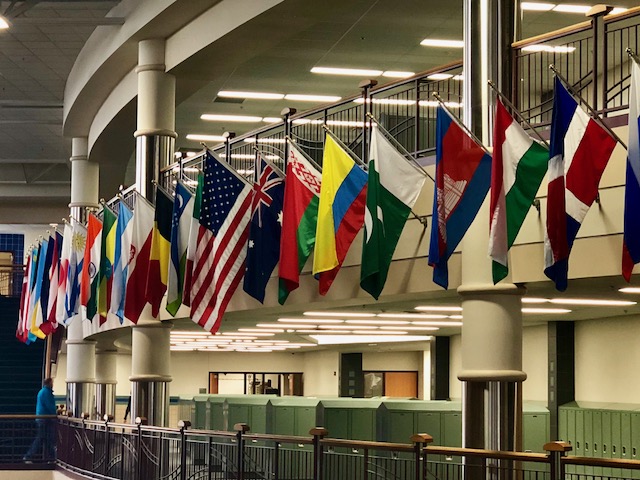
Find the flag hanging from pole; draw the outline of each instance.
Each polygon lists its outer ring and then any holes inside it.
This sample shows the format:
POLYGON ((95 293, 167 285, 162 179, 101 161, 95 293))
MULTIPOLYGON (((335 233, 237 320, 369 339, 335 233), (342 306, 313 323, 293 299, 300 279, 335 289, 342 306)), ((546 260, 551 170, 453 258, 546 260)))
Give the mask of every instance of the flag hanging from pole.
POLYGON ((87 230, 84 225, 72 219, 73 236, 71 242, 71 250, 68 273, 67 284, 65 294, 65 306, 67 315, 66 326, 72 318, 80 312, 80 283, 84 261, 84 255, 87 239, 87 230))
POLYGON ((131 246, 133 227, 133 214, 125 204, 124 201, 120 201, 118 211, 118 217, 115 242, 113 272, 113 277, 111 297, 110 312, 119 317, 121 323, 123 323, 124 317, 124 309, 126 284, 131 253, 131 246))
POLYGON ((489 254, 492 259, 492 272, 494 285, 508 275, 508 251, 512 246, 530 208, 547 170, 549 154, 548 150, 530 137, 508 112, 500 100, 497 100, 494 124, 494 142, 491 185, 489 254))
POLYGON ((69 277, 69 265, 71 254, 71 246, 73 235, 73 229, 70 223, 64 223, 63 238, 60 257, 58 288, 56 303, 56 323, 59 325, 65 325, 67 318, 67 314, 65 298, 66 296, 67 284, 69 277))
POLYGON ((544 248, 545 254, 545 275, 552 280, 559 291, 565 291, 568 285, 568 262, 571 249, 580 227, 588 211, 598 194, 598 184, 615 146, 616 142, 605 129, 587 115, 563 85, 557 76, 555 82, 548 174, 547 219, 544 248))
POLYGON ((290 142, 290 149, 287 167, 283 209, 283 214, 279 266, 279 303, 284 304, 290 292, 298 288, 300 274, 315 244, 315 235, 318 217, 318 211, 321 182, 321 173, 305 157, 294 144, 290 142))
POLYGON ((196 255, 199 226, 200 212, 201 210, 204 176, 201 172, 198 177, 195 197, 193 201, 193 206, 192 215, 189 221, 190 223, 185 269, 182 303, 186 306, 191 306, 191 288, 193 280, 193 271, 196 255))
POLYGON ((285 186, 282 172, 270 163, 259 157, 257 162, 260 167, 258 180, 254 184, 254 192, 251 222, 247 254, 246 269, 243 287, 244 291, 263 304, 265 295, 265 288, 278 262, 280 253, 280 247, 282 212, 285 186))
POLYGON ((191 221, 193 217, 193 196, 189 191, 181 182, 177 182, 175 192, 175 197, 171 222, 170 260, 168 268, 167 300, 166 309, 173 316, 175 316, 182 302, 185 274, 187 251, 191 221))
POLYGON ((385 284, 392 258, 404 226, 425 182, 426 174, 420 170, 418 166, 412 164, 384 137, 379 128, 374 128, 372 132, 368 169, 368 180, 364 223, 365 227, 363 241, 360 286, 378 300, 385 284))
POLYGON ((624 206, 624 231, 622 265, 622 274, 626 281, 630 282, 632 272, 635 264, 640 263, 640 208, 637 208, 640 204, 640 67, 636 61, 632 59, 631 64, 631 73, 629 103, 628 128, 629 132, 627 153, 626 180, 624 206))
POLYGON ((152 309, 152 315, 155 319, 158 317, 162 300, 167 288, 170 253, 171 225, 174 200, 160 188, 157 188, 155 209, 154 224, 150 256, 149 269, 147 280, 146 293, 147 300, 150 304, 152 309))
POLYGON ((433 268, 433 282, 444 288, 448 288, 448 261, 476 216, 488 192, 491 178, 491 157, 456 121, 441 105, 437 110, 436 131, 436 183, 434 191, 432 225, 429 252, 429 263, 433 268))
POLYGON ((87 232, 87 239, 85 249, 81 282, 81 304, 86 307, 86 317, 90 322, 98 312, 98 294, 99 270, 101 247, 101 243, 102 222, 92 213, 88 217, 87 232))
POLYGON ((100 325, 105 324, 110 305, 113 277, 113 267, 115 260, 115 248, 117 224, 117 218, 114 212, 106 204, 103 209, 103 224, 101 242, 101 249, 99 275, 98 309, 100 316, 100 325))
POLYGON ((196 257, 193 274, 193 282, 191 294, 191 316, 192 320, 213 333, 217 331, 227 306, 245 272, 246 249, 249 232, 253 187, 208 151, 205 156, 204 183, 196 257))

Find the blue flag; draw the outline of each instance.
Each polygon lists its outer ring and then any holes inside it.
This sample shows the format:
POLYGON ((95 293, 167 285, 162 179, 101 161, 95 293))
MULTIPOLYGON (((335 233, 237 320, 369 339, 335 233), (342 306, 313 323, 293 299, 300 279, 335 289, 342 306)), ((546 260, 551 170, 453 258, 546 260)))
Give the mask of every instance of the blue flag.
POLYGON ((265 160, 261 160, 261 171, 258 181, 254 183, 254 194, 244 282, 243 288, 245 292, 263 304, 266 285, 279 259, 280 251, 281 224, 284 193, 284 179, 280 171, 265 160))

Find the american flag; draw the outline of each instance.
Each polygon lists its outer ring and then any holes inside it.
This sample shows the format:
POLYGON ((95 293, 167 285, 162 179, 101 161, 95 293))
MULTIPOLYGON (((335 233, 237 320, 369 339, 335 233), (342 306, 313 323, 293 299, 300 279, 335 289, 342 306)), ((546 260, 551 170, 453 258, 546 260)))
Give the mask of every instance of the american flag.
POLYGON ((245 272, 246 247, 248 238, 253 194, 253 187, 238 176, 211 154, 207 152, 205 160, 203 193, 191 295, 191 316, 192 320, 213 333, 217 331, 227 306, 245 272))

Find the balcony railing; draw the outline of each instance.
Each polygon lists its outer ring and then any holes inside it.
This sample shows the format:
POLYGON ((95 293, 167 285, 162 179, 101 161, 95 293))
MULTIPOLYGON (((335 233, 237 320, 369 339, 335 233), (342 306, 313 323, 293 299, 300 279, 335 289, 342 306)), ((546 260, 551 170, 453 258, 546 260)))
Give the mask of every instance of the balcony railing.
POLYGON ((0 266, 0 295, 12 297, 20 297, 21 293, 22 285, 24 274, 24 265, 6 265, 4 266, 0 266))
POLYGON ((634 479, 635 470, 640 470, 640 461, 565 456, 572 446, 562 442, 552 442, 545 445, 546 454, 509 452, 430 446, 431 436, 423 434, 413 435, 410 440, 414 444, 401 444, 342 440, 327 438, 328 432, 321 428, 312 428, 310 437, 252 434, 246 424, 236 424, 234 432, 190 430, 188 422, 181 422, 182 427, 177 429, 132 425, 61 418, 58 425, 58 463, 64 468, 93 478, 127 480, 158 479, 185 479, 356 480, 483 480, 487 479, 564 480, 579 476, 581 480, 634 479))

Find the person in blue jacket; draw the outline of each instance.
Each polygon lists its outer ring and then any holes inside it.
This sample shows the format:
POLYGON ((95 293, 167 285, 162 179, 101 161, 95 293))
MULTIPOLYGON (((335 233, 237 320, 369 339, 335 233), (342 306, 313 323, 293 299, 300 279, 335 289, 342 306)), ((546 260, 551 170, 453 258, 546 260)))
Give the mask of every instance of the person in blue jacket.
MULTIPOLYGON (((42 447, 44 447, 44 458, 47 462, 55 460, 55 418, 50 418, 46 419, 37 417, 36 421, 37 431, 37 435, 27 453, 24 457, 24 461, 30 461, 40 453, 42 447)), ((53 392, 53 378, 46 378, 43 383, 43 386, 37 395, 36 412, 36 416, 52 415, 56 415, 56 407, 53 392)))

